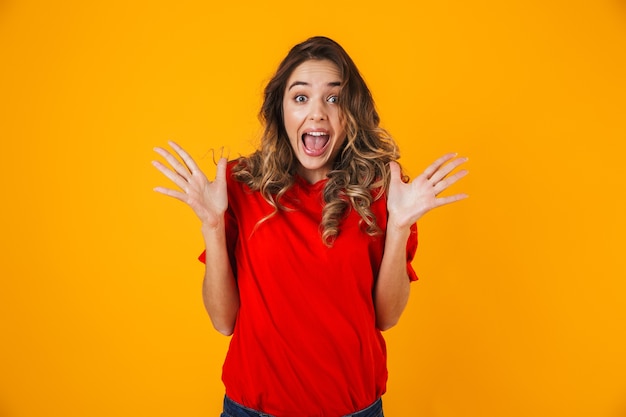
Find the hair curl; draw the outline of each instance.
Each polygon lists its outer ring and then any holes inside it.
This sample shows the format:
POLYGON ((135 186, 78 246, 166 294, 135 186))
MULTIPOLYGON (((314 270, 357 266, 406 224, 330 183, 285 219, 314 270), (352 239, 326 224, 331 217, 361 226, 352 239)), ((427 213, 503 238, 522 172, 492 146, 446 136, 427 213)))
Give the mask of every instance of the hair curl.
MULTIPOLYGON (((264 198, 276 210, 271 215, 261 220, 260 224, 281 210, 289 210, 280 200, 293 184, 298 163, 290 144, 283 120, 283 98, 287 82, 296 67, 308 60, 328 60, 334 63, 340 71, 341 79, 339 107, 346 126, 346 140, 332 167, 323 191, 324 204, 320 226, 322 241, 330 247, 339 234, 341 222, 350 209, 354 209, 361 217, 365 232, 371 236, 380 234, 381 230, 370 207, 372 202, 382 197, 387 190, 390 176, 388 163, 399 158, 398 146, 388 132, 379 126, 380 121, 371 93, 353 61, 339 44, 327 37, 313 37, 292 48, 278 67, 277 71, 264 90, 264 100, 258 117, 265 126, 259 149, 247 157, 242 157, 232 170, 236 179, 246 184, 253 190, 261 192, 264 198)), ((409 180, 403 175, 403 181, 409 180)))

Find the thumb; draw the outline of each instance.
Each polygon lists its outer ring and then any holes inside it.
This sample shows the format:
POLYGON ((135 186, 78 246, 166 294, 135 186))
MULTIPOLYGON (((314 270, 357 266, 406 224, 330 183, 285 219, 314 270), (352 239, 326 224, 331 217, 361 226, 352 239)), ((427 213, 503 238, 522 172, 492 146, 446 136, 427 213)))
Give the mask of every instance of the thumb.
POLYGON ((221 182, 225 181, 226 177, 226 172, 227 162, 228 162, 226 158, 222 157, 223 158, 220 158, 217 164, 217 167, 215 180, 221 182))
POLYGON ((391 161, 390 163, 389 161, 390 175, 390 179, 393 181, 398 180, 396 179, 401 179, 401 170, 399 164, 395 161, 391 161))

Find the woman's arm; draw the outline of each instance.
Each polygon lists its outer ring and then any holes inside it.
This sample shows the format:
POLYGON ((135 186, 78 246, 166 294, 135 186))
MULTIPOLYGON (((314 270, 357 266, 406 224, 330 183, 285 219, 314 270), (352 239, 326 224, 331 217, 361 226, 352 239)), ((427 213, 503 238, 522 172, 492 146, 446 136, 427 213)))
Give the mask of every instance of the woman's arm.
POLYGON ((180 191, 157 186, 156 191, 180 200, 191 207, 202 223, 202 232, 206 247, 205 274, 203 285, 203 300, 207 311, 216 330, 225 335, 230 335, 233 331, 239 307, 239 293, 227 252, 224 215, 228 206, 226 175, 227 158, 219 158, 215 180, 210 182, 187 152, 174 142, 168 142, 183 163, 163 148, 154 148, 170 165, 171 169, 157 161, 153 161, 153 165, 168 178, 178 186, 180 191))
POLYGON ((205 243, 205 273, 202 292, 204 304, 215 329, 222 334, 228 336, 233 333, 239 306, 239 296, 237 284, 234 277, 227 250, 224 220, 214 226, 203 223, 202 232, 205 243))
POLYGON ((407 272, 406 247, 408 238, 410 234, 410 227, 391 228, 388 221, 383 257, 374 292, 374 296, 376 315, 376 327, 383 331, 396 325, 408 302, 410 291, 410 281, 407 272))
POLYGON ((406 248, 411 226, 426 213, 435 208, 466 198, 467 194, 458 194, 447 197, 436 197, 443 191, 467 174, 467 170, 461 170, 451 175, 452 171, 467 160, 467 158, 455 158, 457 154, 447 154, 437 160, 410 184, 402 182, 400 169, 398 164, 394 162, 390 163, 391 178, 389 188, 387 202, 388 215, 384 253, 374 292, 374 300, 376 312, 376 325, 381 330, 386 330, 394 326, 398 321, 407 304, 410 291, 410 283, 406 268, 406 248))

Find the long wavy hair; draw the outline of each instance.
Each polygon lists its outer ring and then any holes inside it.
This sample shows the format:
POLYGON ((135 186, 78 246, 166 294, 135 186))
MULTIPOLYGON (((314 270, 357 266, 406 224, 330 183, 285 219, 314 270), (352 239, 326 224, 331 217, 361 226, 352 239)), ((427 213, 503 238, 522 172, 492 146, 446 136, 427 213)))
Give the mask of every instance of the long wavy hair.
MULTIPOLYGON (((364 231, 371 236, 380 234, 381 230, 370 207, 373 201, 383 197, 388 188, 390 175, 388 163, 399 159, 399 150, 394 140, 379 124, 380 120, 371 93, 353 61, 339 44, 327 37, 313 37, 291 48, 264 90, 264 100, 259 114, 264 130, 259 148, 248 157, 242 157, 233 169, 234 178, 248 185, 252 190, 259 191, 267 202, 275 209, 274 213, 260 221, 261 223, 281 210, 289 210, 281 199, 293 184, 298 162, 293 151, 284 125, 283 114, 283 98, 288 80, 295 68, 307 60, 329 60, 339 69, 341 77, 339 99, 340 113, 345 124, 347 137, 330 170, 323 192, 324 205, 320 227, 322 241, 330 247, 340 233, 342 219, 353 209, 360 215, 364 231)), ((403 175, 403 181, 409 180, 403 175)))

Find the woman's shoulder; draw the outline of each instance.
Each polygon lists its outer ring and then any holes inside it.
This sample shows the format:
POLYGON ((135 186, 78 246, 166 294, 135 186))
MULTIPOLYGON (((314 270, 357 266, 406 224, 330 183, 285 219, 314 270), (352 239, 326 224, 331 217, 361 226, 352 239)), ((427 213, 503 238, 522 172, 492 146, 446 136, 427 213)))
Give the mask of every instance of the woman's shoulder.
POLYGON ((234 168, 240 165, 245 164, 245 157, 239 157, 235 159, 233 159, 228 161, 227 166, 227 170, 230 172, 232 172, 234 168))
POLYGON ((246 182, 242 180, 242 179, 247 171, 247 159, 244 157, 238 157, 238 158, 228 161, 226 173, 227 173, 227 180, 231 181, 246 182))
POLYGON ((229 161, 227 165, 226 177, 229 196, 236 198, 240 198, 244 199, 248 198, 252 195, 260 194, 258 187, 258 177, 254 176, 257 175, 249 165, 249 159, 245 157, 239 157, 239 158, 229 161))

